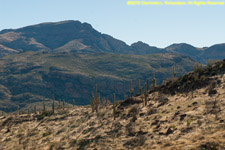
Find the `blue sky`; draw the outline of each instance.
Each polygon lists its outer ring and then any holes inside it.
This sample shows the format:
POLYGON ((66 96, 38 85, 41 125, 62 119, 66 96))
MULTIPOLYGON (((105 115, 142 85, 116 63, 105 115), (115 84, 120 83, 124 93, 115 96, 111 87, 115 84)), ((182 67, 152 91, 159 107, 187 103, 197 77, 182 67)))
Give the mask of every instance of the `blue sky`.
MULTIPOLYGON (((150 45, 163 48, 173 43, 188 43, 198 47, 209 46, 219 43, 225 43, 225 5, 221 6, 136 6, 127 6, 127 0, 0 0, 0 29, 16 28, 46 22, 53 22, 67 20, 77 20, 89 23, 98 31, 108 34, 129 44, 139 41, 142 41, 150 45)), ((221 2, 225 0, 217 0, 221 2)))

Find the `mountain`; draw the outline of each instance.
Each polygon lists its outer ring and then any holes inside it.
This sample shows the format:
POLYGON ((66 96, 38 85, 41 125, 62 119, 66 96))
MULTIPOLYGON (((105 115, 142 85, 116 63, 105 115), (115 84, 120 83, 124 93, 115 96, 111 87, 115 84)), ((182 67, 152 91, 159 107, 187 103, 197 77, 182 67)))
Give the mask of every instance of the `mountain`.
MULTIPOLYGON (((140 53, 140 49, 133 49, 124 42, 116 39, 111 36, 106 34, 102 34, 94 29, 93 29, 91 25, 87 23, 82 23, 78 21, 61 21, 63 22, 51 23, 44 23, 36 25, 24 27, 19 29, 14 29, 4 30, 0 32, 0 44, 10 49, 16 50, 27 51, 35 51, 44 50, 52 52, 59 52, 92 53, 105 52, 125 54, 136 54, 140 53)), ((149 54, 152 52, 143 52, 149 54)))
POLYGON ((200 63, 207 64, 207 61, 211 59, 214 60, 221 60, 225 58, 225 44, 217 44, 210 47, 198 48, 195 47, 191 45, 184 43, 180 43, 178 44, 173 44, 165 48, 168 52, 176 53, 184 55, 189 56, 196 61, 198 61, 200 63))
POLYGON ((198 55, 203 51, 201 50, 200 50, 197 48, 189 44, 184 43, 180 43, 178 44, 173 44, 165 48, 166 50, 170 52, 177 53, 185 55, 192 57, 198 55))
POLYGON ((125 95, 129 94, 130 81, 133 80, 133 87, 136 89, 138 81, 140 78, 142 86, 147 78, 151 82, 153 73, 154 71, 159 85, 163 80, 172 76, 172 68, 173 64, 176 64, 176 72, 178 77, 193 69, 194 61, 186 56, 181 56, 177 54, 163 54, 141 55, 129 55, 108 53, 88 54, 55 53, 37 52, 28 51, 18 54, 6 56, 0 59, 0 110, 9 111, 15 111, 19 104, 21 109, 25 107, 30 103, 34 103, 42 101, 43 99, 50 100, 54 94, 57 100, 60 98, 64 98, 67 102, 72 103, 73 96, 75 97, 77 105, 85 105, 90 103, 91 95, 94 90, 95 84, 98 84, 98 87, 101 97, 110 98, 115 88, 118 99, 123 99, 125 95))
POLYGON ((135 96, 116 103, 114 108, 112 104, 106 102, 100 105, 98 112, 93 112, 91 106, 67 106, 64 109, 55 107, 53 114, 52 108, 44 111, 42 105, 40 110, 22 114, 21 109, 17 113, 0 116, 0 149, 8 150, 9 149, 65 149, 72 150, 76 149, 80 150, 87 149, 116 149, 171 150, 224 150, 225 144, 225 123, 224 119, 225 109, 225 74, 225 60, 213 65, 198 69, 170 82, 170 81, 148 92, 150 93, 135 96), (144 106, 143 99, 146 95, 147 104, 144 106), (174 90, 169 94, 170 89, 174 90))
POLYGON ((206 49, 202 52, 201 57, 202 57, 206 60, 211 59, 217 60, 221 60, 225 58, 225 44, 218 44, 214 45, 206 49))
POLYGON ((197 48, 191 45, 184 43, 177 44, 173 44, 163 49, 161 48, 154 47, 140 41, 132 44, 129 46, 124 42, 113 37, 109 35, 101 33, 93 28, 90 24, 86 23, 82 23, 79 21, 68 20, 68 21, 55 22, 43 23, 29 26, 17 29, 7 29, 0 31, 0 57, 13 54, 29 51, 42 51, 58 53, 109 53, 124 54, 141 55, 159 53, 175 53, 184 55, 189 56, 196 61, 206 64, 208 59, 221 59, 225 58, 224 52, 225 50, 225 44, 220 44, 212 46, 208 48, 197 48))
POLYGON ((132 44, 131 43, 131 48, 135 50, 135 54, 141 54, 141 55, 145 54, 149 54, 162 53, 168 53, 166 50, 157 48, 157 47, 150 46, 147 44, 140 41, 137 42, 132 44))
POLYGON ((156 72, 157 83, 162 83, 166 78, 171 77, 172 67, 175 63, 176 67, 177 77, 193 69, 195 61, 206 63, 208 59, 220 59, 224 58, 224 44, 220 44, 207 48, 200 49, 184 43, 178 44, 174 44, 164 49, 154 47, 140 41, 129 45, 122 41, 114 38, 112 36, 98 32, 90 24, 72 20, 67 21, 45 23, 29 26, 17 29, 8 29, 0 31, 0 99, 0 110, 9 111, 15 111, 18 103, 22 109, 30 103, 40 102, 43 98, 49 100, 54 93, 57 99, 64 98, 71 103, 73 97, 77 97, 77 105, 89 104, 91 97, 91 93, 95 84, 99 85, 101 96, 106 98, 114 91, 114 87, 120 87, 117 94, 119 99, 123 99, 124 95, 128 95, 130 80, 134 81, 133 86, 137 88, 137 80, 140 78, 142 85, 146 79, 152 80, 152 73, 156 72))

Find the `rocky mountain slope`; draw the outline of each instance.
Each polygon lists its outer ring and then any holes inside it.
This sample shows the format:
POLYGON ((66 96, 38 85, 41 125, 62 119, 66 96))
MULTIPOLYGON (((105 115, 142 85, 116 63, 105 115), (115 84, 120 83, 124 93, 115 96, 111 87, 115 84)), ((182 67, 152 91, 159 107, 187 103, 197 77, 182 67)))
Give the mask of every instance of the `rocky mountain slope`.
POLYGON ((94 90, 95 84, 98 84, 100 92, 102 98, 111 98, 111 94, 116 86, 117 98, 119 99, 123 99, 124 95, 128 95, 129 88, 131 79, 133 82, 133 88, 137 87, 138 80, 141 80, 141 84, 143 85, 146 79, 151 80, 154 71, 157 78, 157 85, 165 79, 172 76, 172 67, 174 63, 176 67, 177 76, 181 76, 192 69, 195 62, 188 57, 175 54, 164 54, 142 55, 128 55, 103 53, 95 54, 81 54, 59 53, 33 52, 28 52, 22 53, 5 57, 0 60, 0 109, 7 112, 16 110, 18 105, 22 108, 26 107, 28 104, 42 101, 43 99, 50 100, 54 94, 57 99, 65 99, 67 103, 72 103, 72 99, 75 97, 77 106, 78 105, 90 104, 91 94, 94 90))
POLYGON ((112 104, 103 103, 100 107, 99 112, 96 113, 92 111, 90 106, 79 106, 62 109, 57 109, 53 115, 50 110, 44 112, 40 112, 21 115, 17 114, 0 117, 0 149, 87 149, 137 149, 168 150, 225 150, 225 69, 225 60, 204 68, 196 68, 194 72, 191 72, 177 79, 171 79, 164 84, 155 88, 148 92, 146 107, 143 102, 143 95, 130 98, 117 102, 116 107, 116 117, 114 121, 113 114, 112 104), (176 88, 170 93, 166 92, 172 87, 176 88), (205 85, 204 81, 208 82, 205 85))

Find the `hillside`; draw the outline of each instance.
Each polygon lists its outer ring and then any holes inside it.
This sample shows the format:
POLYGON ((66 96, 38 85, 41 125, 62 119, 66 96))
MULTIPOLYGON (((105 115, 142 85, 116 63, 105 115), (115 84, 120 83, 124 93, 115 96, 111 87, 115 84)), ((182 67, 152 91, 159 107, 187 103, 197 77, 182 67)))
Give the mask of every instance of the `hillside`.
POLYGON ((154 90, 151 90, 147 96, 147 105, 143 105, 143 95, 130 98, 116 103, 116 117, 114 121, 113 114, 112 104, 101 104, 98 114, 92 111, 90 106, 79 106, 62 109, 57 109, 53 115, 50 110, 42 114, 41 112, 21 115, 16 114, 7 116, 0 117, 0 149, 80 149, 141 149, 164 150, 224 150, 225 146, 225 81, 225 60, 204 68, 199 68, 194 71, 187 74, 164 85, 158 87, 154 90), (167 89, 173 84, 179 85, 184 84, 181 91, 175 93, 158 92, 159 88, 167 89), (189 89, 189 85, 196 85, 200 83, 192 82, 184 79, 193 79, 197 80, 204 78, 209 84, 202 84, 198 87, 189 89))
POLYGON ((100 92, 102 98, 110 99, 112 91, 116 90, 118 99, 123 99, 124 95, 128 95, 130 81, 133 80, 133 85, 136 89, 138 80, 141 80, 142 86, 146 79, 151 80, 154 71, 156 75, 158 84, 162 82, 165 78, 171 77, 173 64, 176 64, 176 68, 177 76, 180 76, 192 69, 195 62, 188 57, 175 54, 134 55, 110 54, 107 53, 95 54, 81 54, 59 53, 33 52, 27 52, 5 57, 0 60, 0 109, 7 112, 16 110, 19 104, 21 109, 25 107, 30 103, 34 103, 42 101, 44 99, 48 100, 51 99, 54 93, 58 101, 59 98, 67 100, 65 101, 71 103, 74 96, 76 100, 76 105, 90 104, 91 94, 94 90, 95 84, 98 84, 100 92))

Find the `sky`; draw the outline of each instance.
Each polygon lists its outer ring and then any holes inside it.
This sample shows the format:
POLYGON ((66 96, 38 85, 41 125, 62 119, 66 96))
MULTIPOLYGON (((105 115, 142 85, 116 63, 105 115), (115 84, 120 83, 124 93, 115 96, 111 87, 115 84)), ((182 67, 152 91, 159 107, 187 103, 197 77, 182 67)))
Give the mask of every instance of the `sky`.
MULTIPOLYGON (((220 43, 225 43, 225 5, 217 6, 198 6, 194 5, 190 6, 187 5, 183 6, 173 6, 165 5, 161 6, 145 5, 127 5, 127 0, 0 0, 0 30, 13 28, 13 29, 44 22, 54 22, 68 20, 77 20, 91 24, 99 32, 108 34, 127 43, 129 45, 138 41, 142 41, 152 46, 156 46, 162 48, 166 47, 174 43, 187 43, 197 47, 205 47, 220 43)), ((210 0, 213 1, 225 1, 223 0, 210 0)), ((158 0, 150 0, 153 1, 160 1, 158 0)), ((170 1, 177 1, 175 0, 167 0, 170 1)))

